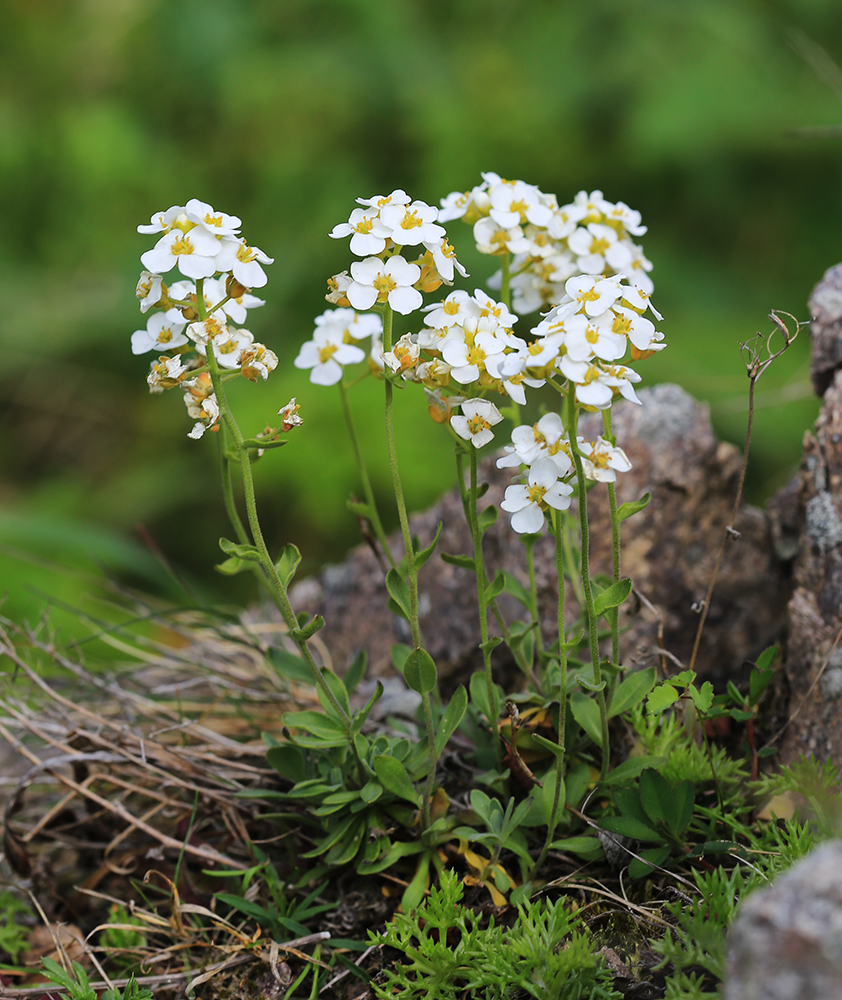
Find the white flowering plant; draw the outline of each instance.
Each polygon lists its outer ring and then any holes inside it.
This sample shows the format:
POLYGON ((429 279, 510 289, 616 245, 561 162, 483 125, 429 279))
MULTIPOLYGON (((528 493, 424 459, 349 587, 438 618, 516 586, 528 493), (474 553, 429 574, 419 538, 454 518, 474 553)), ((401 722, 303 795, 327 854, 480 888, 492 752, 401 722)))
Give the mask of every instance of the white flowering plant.
MULTIPOLYGON (((448 195, 437 209, 398 190, 364 199, 329 234, 345 240, 356 260, 328 280, 328 303, 293 363, 318 386, 338 386, 365 497, 351 509, 368 523, 382 557, 390 608, 408 620, 412 643, 398 664, 408 685, 421 696, 425 737, 414 749, 401 739, 369 739, 361 730, 383 689, 379 682, 368 705, 353 712, 349 696, 365 667, 358 664, 342 679, 320 663, 309 642, 324 620, 299 621, 288 592, 301 556, 293 544, 270 554, 259 522, 252 465, 265 450, 281 446, 303 422, 294 399, 279 409, 280 423, 248 438, 241 432, 225 391, 230 380, 265 381, 279 363, 276 354, 244 327, 249 311, 265 304, 252 290, 264 287, 271 258, 240 236, 241 221, 195 199, 157 214, 138 230, 158 240, 143 256, 137 296, 147 324, 130 338, 134 354, 155 352, 147 378, 152 393, 179 387, 193 425, 188 436, 196 440, 211 432, 219 442, 224 500, 236 539, 221 539, 223 574, 253 569, 272 597, 316 687, 325 713, 286 713, 284 742, 274 741, 269 753, 273 766, 297 782, 290 795, 309 804, 324 823, 324 835, 311 853, 332 865, 354 862, 360 871, 375 872, 413 854, 419 863, 403 901, 416 904, 456 824, 444 789, 436 786, 438 758, 468 710, 482 720, 497 765, 488 782, 503 793, 508 779, 527 776, 530 824, 546 826, 544 845, 536 860, 520 850, 521 881, 535 877, 547 855, 565 802, 577 797, 565 784, 568 714, 591 740, 602 783, 609 777, 608 719, 614 704, 643 700, 654 683, 654 671, 621 681, 618 608, 631 592, 631 581, 620 576, 620 522, 644 506, 648 498, 618 508, 614 482, 631 464, 611 430, 612 405, 640 405, 634 387, 641 378, 624 360, 641 361, 665 347, 651 296, 650 264, 635 240, 645 233, 639 213, 594 191, 564 205, 532 185, 487 173, 472 191, 448 195), (407 386, 424 388, 428 414, 453 437, 459 488, 473 543, 472 555, 442 557, 475 572, 483 669, 443 707, 437 693, 437 667, 426 649, 419 623, 418 574, 435 550, 440 531, 423 550, 411 535, 401 479, 393 417, 393 390, 407 386), (512 425, 497 464, 515 473, 501 506, 526 544, 529 590, 500 569, 492 576, 485 564, 482 537, 496 519, 496 508, 479 509, 478 450, 494 444, 505 419, 512 425), (387 455, 403 542, 403 555, 394 554, 384 529, 354 426, 349 391, 364 377, 383 382, 387 455), (529 698, 557 723, 555 739, 533 738, 552 765, 540 781, 523 764, 517 749, 518 709, 506 703, 512 740, 499 735, 504 694, 492 678, 492 651, 504 641, 526 678, 529 698), (559 589, 557 642, 547 650, 541 644, 532 548, 547 522, 555 543, 559 589), (500 269, 488 282, 493 293, 456 289, 426 304, 425 297, 467 276, 442 224, 459 219, 471 225, 478 251, 499 258, 500 269), (613 574, 602 587, 590 579, 587 492, 590 487, 607 489, 612 520, 613 574), (545 387, 559 403, 531 424, 519 419, 528 394, 545 387), (530 620, 506 623, 496 600, 505 588, 521 599, 530 620), (601 413, 603 433, 591 442, 578 433, 581 411, 601 413), (565 627, 565 591, 571 585, 581 610, 583 630, 565 627), (383 830, 415 827, 415 839, 394 841, 383 830), (600 619, 610 625, 610 656, 600 651, 600 619), (544 310, 527 334, 514 331, 525 315, 544 310), (245 519, 235 499, 235 480, 242 485, 245 519), (582 648, 588 661, 569 664, 571 652, 582 648), (569 674, 586 696, 571 699, 569 674), (395 314, 410 330, 397 337, 395 314), (489 610, 500 634, 490 634, 489 610)), ((487 866, 462 836, 460 852, 496 901, 516 880, 497 863, 487 866)))

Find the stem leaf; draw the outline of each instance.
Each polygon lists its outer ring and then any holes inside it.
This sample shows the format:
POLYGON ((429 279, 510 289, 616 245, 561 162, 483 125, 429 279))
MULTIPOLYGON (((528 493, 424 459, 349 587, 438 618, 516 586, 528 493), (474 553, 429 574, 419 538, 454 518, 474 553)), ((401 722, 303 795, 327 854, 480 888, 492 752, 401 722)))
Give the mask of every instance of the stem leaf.
POLYGON ((437 529, 434 538, 430 544, 425 548, 414 553, 414 568, 417 572, 429 559, 432 555, 438 542, 443 526, 443 522, 439 521, 437 529))
POLYGON ((386 584, 387 590, 394 604, 397 608, 399 613, 404 616, 407 620, 410 620, 410 591, 407 583, 399 573, 394 569, 390 569, 387 574, 386 579, 386 584))
POLYGON ((602 747, 602 732, 599 708, 596 702, 581 691, 574 691, 571 696, 571 710, 574 718, 593 742, 598 746, 602 747))
POLYGON ((532 733, 532 740, 540 745, 544 749, 550 752, 557 758, 563 758, 565 752, 565 748, 558 745, 558 743, 550 740, 536 733, 532 733))
POLYGON ((289 586, 301 561, 301 554, 297 547, 291 543, 287 543, 283 548, 275 564, 279 576, 285 587, 289 586))
POLYGON ((464 568, 468 569, 475 572, 476 565, 474 558, 466 555, 452 555, 447 553, 443 553, 439 556, 444 562, 464 568))
POLYGON ((637 776, 642 771, 648 768, 659 768, 667 763, 667 757, 647 755, 626 760, 611 771, 605 780, 605 785, 619 784, 637 776))
POLYGON ((260 559, 260 554, 256 546, 248 544, 242 544, 233 542, 221 536, 219 540, 219 547, 226 555, 252 562, 258 562, 260 559))
POLYGON ((495 524, 498 518, 499 514, 497 507, 493 505, 489 505, 477 514, 477 525, 480 535, 484 534, 488 530, 495 524))
POLYGON ((657 680, 655 668, 651 667, 632 673, 621 682, 616 689, 610 705, 609 718, 622 713, 638 705, 651 691, 657 680))
MULTIPOLYGON (((351 716, 348 693, 344 683, 338 676, 325 666, 321 670, 321 675, 327 686, 345 713, 347 718, 351 716)), ((336 709, 321 687, 317 687, 317 694, 321 704, 327 714, 335 718, 341 724, 344 720, 336 714, 336 709)))
POLYGON ((372 763, 380 784, 395 796, 410 802, 418 808, 421 802, 421 797, 415 788, 403 763, 392 756, 385 754, 379 754, 374 756, 372 763))
POLYGON ((631 592, 632 588, 632 582, 630 578, 624 578, 615 583, 613 583, 594 598, 594 613, 598 616, 602 615, 607 610, 618 607, 627 599, 631 592))
POLYGON ((506 574, 500 569, 486 588, 484 597, 487 605, 504 591, 506 584, 506 574))
POLYGON ((505 592, 517 599, 527 610, 531 612, 532 603, 529 591, 511 574, 507 573, 503 573, 505 580, 505 592))
POLYGON ((410 688, 423 696, 428 694, 435 689, 437 681, 437 672, 435 663, 427 651, 419 647, 412 650, 404 663, 404 677, 410 688))
POLYGON ((216 571, 224 575, 235 575, 246 570, 254 569, 254 561, 248 561, 237 556, 233 556, 214 566, 216 571))
POLYGON ((635 501, 627 502, 620 505, 617 511, 618 521, 622 522, 640 511, 648 505, 651 499, 651 494, 646 492, 642 497, 635 501))
POLYGON ((441 720, 435 739, 435 749, 437 757, 442 753, 449 739, 460 723, 467 708, 467 693, 464 685, 460 685, 455 691, 441 720))
POLYGON ((295 642, 305 642, 310 638, 325 625, 325 619, 320 615, 316 615, 308 624, 298 628, 290 630, 289 635, 295 642))

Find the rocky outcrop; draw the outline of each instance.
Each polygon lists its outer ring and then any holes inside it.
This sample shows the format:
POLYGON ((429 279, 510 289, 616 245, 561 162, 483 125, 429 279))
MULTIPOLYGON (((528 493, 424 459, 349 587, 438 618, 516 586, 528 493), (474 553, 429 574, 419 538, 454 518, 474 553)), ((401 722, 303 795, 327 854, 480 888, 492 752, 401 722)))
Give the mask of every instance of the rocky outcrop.
MULTIPOLYGON (((699 621, 693 607, 704 595, 733 502, 740 459, 735 447, 716 441, 707 409, 676 385, 660 385, 640 392, 642 407, 623 402, 614 409, 614 433, 633 464, 632 471, 619 477, 617 491, 620 504, 651 492, 649 506, 623 524, 622 570, 663 617, 664 645, 678 660, 688 660, 699 621)), ((715 592, 696 668, 715 679, 736 675, 742 663, 778 638, 788 595, 788 571, 775 553, 769 520, 762 511, 744 506, 735 524, 741 536, 729 545, 715 592)), ((412 519, 412 531, 427 545, 441 520, 443 528, 437 552, 420 573, 421 625, 426 643, 446 683, 462 679, 480 663, 475 582, 470 571, 442 562, 438 553, 470 554, 472 546, 456 489, 431 510, 412 519)), ((389 672, 389 649, 395 641, 408 642, 407 627, 387 611, 382 571, 371 550, 360 547, 342 563, 296 585, 292 596, 295 608, 325 615, 327 626, 319 635, 341 671, 359 647, 367 650, 375 674, 389 672)), ((632 600, 623 611, 622 661, 644 666, 657 658, 657 617, 632 600)), ((527 583, 524 547, 503 514, 484 539, 484 551, 491 574, 502 567, 527 583)), ((550 640, 556 617, 557 592, 553 540, 546 533, 535 549, 540 615, 545 636, 550 640)), ((587 495, 591 522, 593 573, 610 573, 611 537, 606 488, 598 483, 587 495)), ((481 505, 500 504, 512 470, 497 470, 491 458, 481 466, 481 477, 490 485, 481 505)), ((602 423, 597 414, 583 423, 583 432, 594 438, 602 423)), ((506 597, 501 604, 508 618, 521 613, 519 606, 506 597)), ((498 669, 507 670, 504 646, 494 653, 498 669)), ((572 598, 567 601, 570 621, 577 611, 572 598)), ((401 540, 392 539, 397 554, 401 540)))
POLYGON ((820 1000, 842 997, 842 840, 824 844, 775 881, 771 887, 754 892, 742 905, 729 936, 729 975, 724 991, 725 1000, 820 1000))

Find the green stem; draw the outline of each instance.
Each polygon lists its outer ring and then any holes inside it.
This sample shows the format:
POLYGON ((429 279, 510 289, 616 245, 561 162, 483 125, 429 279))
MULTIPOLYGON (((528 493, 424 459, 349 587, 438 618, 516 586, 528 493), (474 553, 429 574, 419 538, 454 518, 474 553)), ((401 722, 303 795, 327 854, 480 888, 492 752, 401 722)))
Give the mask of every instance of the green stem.
POLYGON ((530 880, 536 876, 544 862, 554 837, 564 781, 564 754, 565 750, 568 677, 567 649, 565 643, 564 611, 565 597, 564 557, 562 521, 561 512, 552 509, 551 514, 555 539, 556 565, 559 589, 558 598, 558 626, 560 675, 559 698, 558 744, 560 751, 556 757, 555 784, 552 807, 547 820, 547 834, 543 848, 529 875, 530 880))
MULTIPOLYGON (((413 648, 423 649, 419 621, 418 576, 404 495, 398 465, 394 429, 394 413, 393 386, 389 378, 384 378, 385 394, 385 424, 389 465, 404 545, 409 584, 410 602, 410 624, 413 648)), ((422 698, 429 749, 428 769, 425 793, 422 803, 422 824, 425 830, 431 825, 431 803, 437 759, 435 751, 435 732, 433 723, 430 693, 425 693, 422 698)), ((393 311, 387 305, 383 312, 383 353, 391 351, 393 311)))
POLYGON ((237 508, 234 497, 231 470, 231 460, 227 454, 227 439, 224 425, 220 432, 217 436, 220 466, 220 472, 222 481, 224 502, 227 514, 240 544, 249 544, 249 538, 237 508))
MULTIPOLYGON (((465 450, 462 440, 458 438, 455 451, 457 470, 457 481, 464 514, 473 540, 475 531, 478 527, 476 520, 476 507, 472 507, 469 495, 465 485, 463 462, 465 450)), ((500 610, 496 597, 488 604, 503 637, 519 668, 523 671, 525 675, 533 679, 531 666, 527 661, 522 649, 516 650, 512 648, 510 631, 500 610)), ((481 552, 481 560, 479 571, 482 575, 482 588, 488 587, 488 574, 485 567, 484 558, 481 552)))
POLYGON ((477 509, 477 460, 476 449, 472 447, 470 451, 470 469, 469 508, 471 512, 470 525, 473 539, 479 610, 479 618, 483 664, 486 680, 488 703, 491 709, 489 721, 493 737, 498 768, 502 767, 503 758, 502 745, 497 732, 500 709, 496 687, 493 680, 491 665, 491 650, 489 646, 488 623, 487 619, 488 603, 486 596, 486 579, 482 551, 482 539, 478 524, 477 509))
MULTIPOLYGON (((223 422, 236 447, 241 473, 247 517, 253 543, 258 553, 259 561, 273 598, 291 635, 309 668, 315 681, 333 707, 337 717, 343 721, 349 733, 351 721, 322 675, 305 640, 296 637, 298 623, 288 597, 286 587, 280 577, 266 545, 258 515, 250 457, 248 451, 244 446, 244 439, 228 403, 218 362, 215 356, 212 343, 209 339, 206 350, 206 360, 223 422)), ((202 289, 203 279, 197 279, 197 305, 200 321, 207 318, 202 289)))
POLYGON ((371 512, 367 519, 373 530, 383 552, 392 567, 397 570, 397 563, 391 551, 381 520, 363 457, 356 430, 345 381, 341 379, 339 383, 340 392, 345 420, 359 470, 362 485, 367 504, 371 512))
MULTIPOLYGON (((609 505, 612 530, 612 582, 616 584, 620 578, 620 525, 616 495, 615 483, 609 482, 608 487, 609 505)), ((619 667, 619 608, 615 607, 610 611, 610 618, 612 642, 612 652, 611 659, 614 666, 619 667)), ((611 414, 610 408, 602 411, 603 416, 604 436, 613 442, 611 414)), ((609 706, 616 686, 619 674, 615 673, 611 678, 608 688, 607 702, 609 706)))
POLYGON ((510 253, 506 252, 502 257, 501 290, 501 301, 510 311, 511 307, 510 280, 510 253))
MULTIPOLYGON (((598 642, 598 620, 595 611, 590 578, 589 559, 589 529, 587 512, 586 485, 581 456, 577 444, 578 407, 575 398, 575 384, 570 382, 568 400, 568 434, 577 477, 578 489, 578 502, 581 536, 581 575, 582 587, 585 604, 584 608, 593 668, 593 682, 597 685, 602 684, 598 642)), ((601 782, 607 777, 610 760, 607 709, 604 688, 596 693, 600 716, 602 743, 602 759, 600 775, 601 782)))
MULTIPOLYGON (((574 565, 572 544, 570 536, 569 523, 569 518, 565 516, 563 519, 563 541, 565 558, 571 569, 574 565)), ((585 602, 580 577, 572 571, 569 576, 574 595, 580 608, 584 608, 585 602)))

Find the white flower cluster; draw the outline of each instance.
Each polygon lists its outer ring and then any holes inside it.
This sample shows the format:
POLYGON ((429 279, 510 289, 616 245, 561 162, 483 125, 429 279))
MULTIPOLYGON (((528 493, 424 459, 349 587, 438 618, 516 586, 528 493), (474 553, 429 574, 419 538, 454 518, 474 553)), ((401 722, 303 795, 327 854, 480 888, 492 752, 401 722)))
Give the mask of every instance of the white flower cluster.
POLYGON ((262 250, 249 246, 239 234, 241 219, 215 211, 209 204, 191 198, 185 206, 175 206, 153 216, 149 225, 138 226, 138 232, 146 234, 162 233, 155 247, 140 256, 144 268, 136 289, 142 314, 159 309, 148 317, 146 327, 132 333, 132 353, 159 352, 159 358, 151 363, 147 381, 153 393, 181 385, 189 416, 196 422, 189 436, 198 440, 207 429, 217 430, 221 411, 205 364, 209 344, 220 367, 230 373, 237 372, 251 381, 265 380, 278 363, 275 353, 256 341, 249 330, 231 325, 245 323, 249 309, 265 305, 264 301, 250 293, 249 288, 265 286, 267 279, 261 265, 274 262, 262 250), (176 267, 185 278, 166 285, 162 276, 176 267), (201 283, 201 304, 198 298, 201 283))
POLYGON ((313 338, 303 344, 294 362, 295 367, 310 370, 310 381, 316 385, 329 386, 338 383, 343 376, 343 366, 363 361, 367 355, 356 343, 371 336, 378 358, 382 351, 380 337, 382 330, 382 319, 374 314, 359 315, 349 307, 326 311, 315 320, 316 326, 313 338))
MULTIPOLYGON (((601 191, 580 192, 571 204, 559 206, 556 197, 522 181, 508 181, 491 172, 483 174, 483 182, 467 193, 455 192, 442 199, 439 222, 460 218, 473 225, 474 238, 480 252, 497 255, 509 253, 513 255, 510 267, 513 308, 520 314, 527 314, 558 302, 565 280, 577 274, 601 275, 612 274, 623 276, 649 294, 654 290, 648 273, 653 266, 632 238, 646 233, 640 214, 621 202, 613 203, 606 200, 601 191)), ((500 272, 492 280, 492 287, 500 287, 500 272)))
POLYGON ((422 201, 412 201, 404 190, 398 189, 388 195, 356 200, 363 207, 353 210, 347 222, 334 226, 329 236, 336 239, 350 236, 351 253, 366 259, 352 263, 350 270, 330 278, 330 301, 364 311, 378 304, 386 304, 396 312, 406 316, 422 306, 422 291, 433 291, 443 283, 452 283, 455 272, 466 277, 466 271, 456 259, 453 247, 447 242, 445 229, 437 224, 438 210, 422 201), (410 262, 399 252, 407 247, 417 248, 418 259, 410 262))

